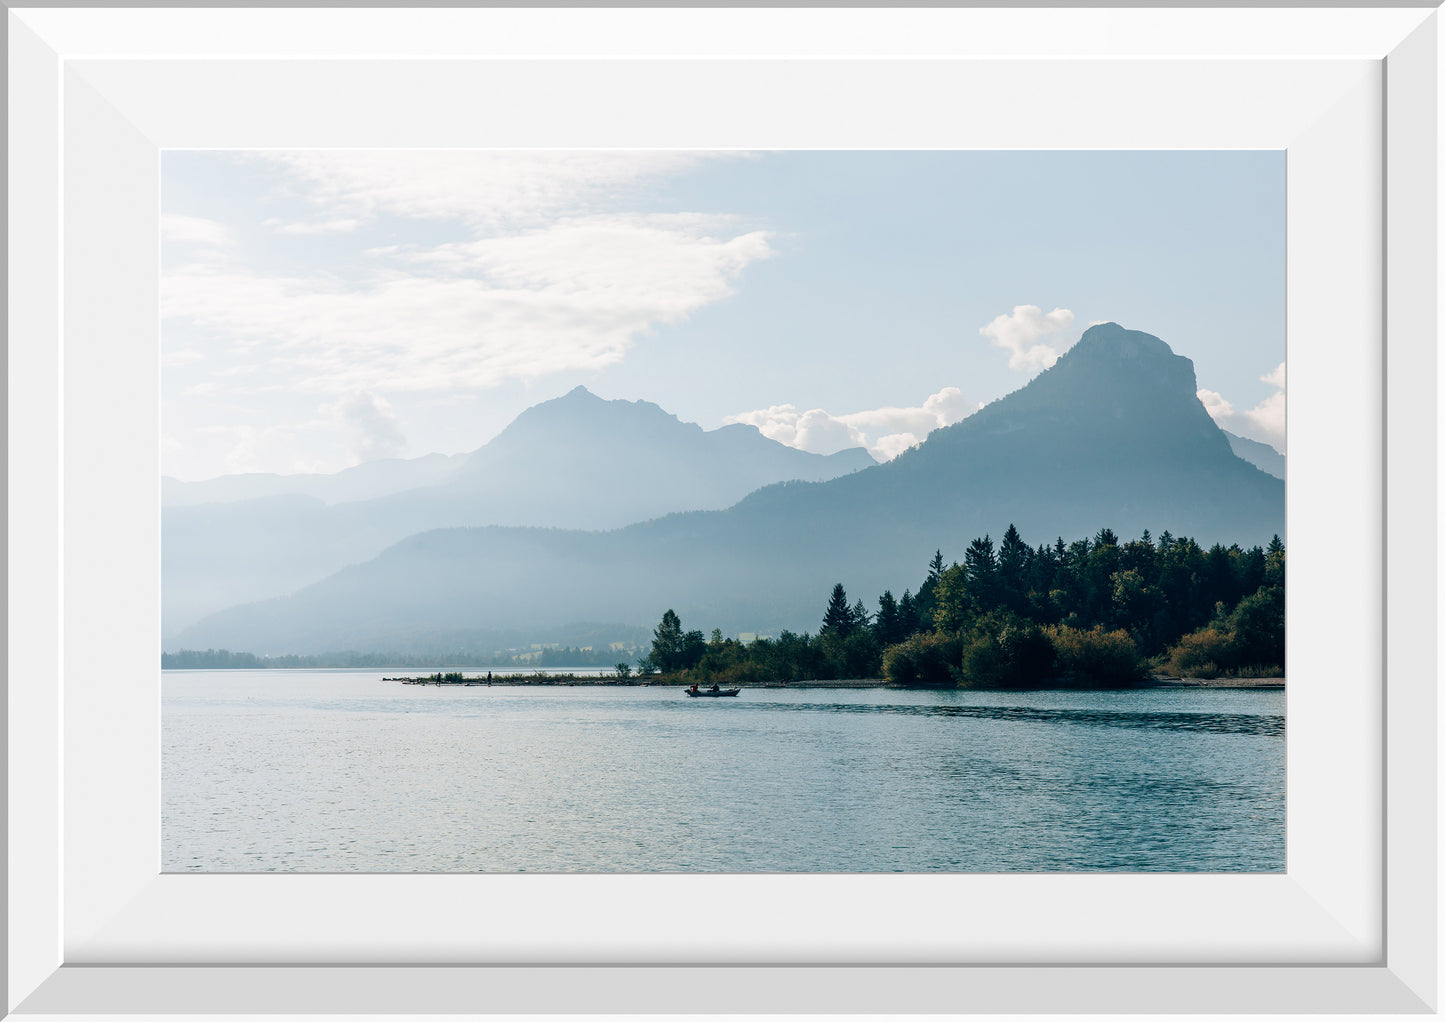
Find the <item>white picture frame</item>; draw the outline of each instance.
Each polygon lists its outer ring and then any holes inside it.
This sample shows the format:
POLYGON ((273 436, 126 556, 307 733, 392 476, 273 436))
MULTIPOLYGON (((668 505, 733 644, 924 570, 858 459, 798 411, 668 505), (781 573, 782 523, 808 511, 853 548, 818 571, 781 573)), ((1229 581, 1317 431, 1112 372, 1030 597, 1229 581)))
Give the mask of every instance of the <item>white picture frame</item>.
POLYGON ((1431 10, 849 10, 243 10, 10 9, 8 910, 7 1009, 22 1014, 542 1011, 1396 1012, 1436 1009, 1436 547, 1438 14, 1431 10), (179 876, 159 874, 157 165, 163 148, 376 147, 979 148, 1284 148, 1288 155, 1289 552, 1288 871, 1270 876, 179 876))

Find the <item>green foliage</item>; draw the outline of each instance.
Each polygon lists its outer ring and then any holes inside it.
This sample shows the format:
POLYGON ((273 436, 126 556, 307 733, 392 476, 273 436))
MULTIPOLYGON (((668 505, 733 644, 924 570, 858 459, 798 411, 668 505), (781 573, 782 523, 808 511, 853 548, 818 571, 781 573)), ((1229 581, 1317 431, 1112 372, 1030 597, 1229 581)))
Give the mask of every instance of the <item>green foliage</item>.
POLYGON ((632 675, 632 669, 630 665, 624 661, 616 663, 616 674, 619 679, 629 679, 632 675))
POLYGON ((842 638, 850 634, 855 626, 853 611, 849 604, 846 592, 842 583, 836 583, 833 589, 825 612, 821 632, 827 634, 832 634, 842 638))
POLYGON ((905 686, 951 686, 955 684, 955 674, 961 654, 961 642, 957 637, 935 633, 923 633, 915 635, 885 651, 882 660, 883 677, 890 683, 905 686))
POLYGON ((990 609, 999 605, 1001 596, 997 561, 995 557, 993 544, 986 534, 982 539, 975 538, 966 550, 964 564, 969 608, 976 614, 986 613, 990 609))
POLYGON ((1041 685, 1054 674, 1055 651, 1048 635, 1035 623, 1007 611, 994 611, 977 620, 961 639, 960 663, 955 675, 961 687, 978 688, 1015 688, 1041 685))
POLYGON ((1182 677, 1194 677, 1213 678, 1221 674, 1221 664, 1232 660, 1231 637, 1223 630, 1214 626, 1208 626, 1182 637, 1170 652, 1165 664, 1167 670, 1182 677))
POLYGON ((988 535, 970 542, 962 564, 947 565, 937 551, 915 596, 907 589, 899 600, 885 590, 874 616, 860 599, 851 605, 842 582, 833 586, 817 636, 790 633, 744 645, 715 631, 705 644, 700 632, 687 632, 670 609, 655 632, 652 650, 639 667, 721 683, 883 677, 892 684, 1002 688, 1059 684, 1097 687, 1135 684, 1144 678, 1149 661, 1182 673, 1279 670, 1284 652, 1284 546, 1277 538, 1266 548, 1215 545, 1206 552, 1192 539, 1161 532, 1157 545, 1149 533, 1124 543, 1107 527, 1089 538, 1029 547, 1011 524, 996 552, 988 535))
POLYGON ((1266 587, 1241 600, 1227 618, 1226 625, 1234 637, 1235 667, 1278 665, 1282 671, 1285 660, 1285 638, 1284 595, 1282 587, 1266 587))
POLYGON ((942 572, 935 584, 933 594, 933 613, 932 626, 934 630, 947 633, 955 633, 963 630, 972 619, 974 614, 970 590, 969 572, 965 566, 955 564, 942 572))
MULTIPOLYGON (((892 645, 903 640, 911 630, 907 625, 903 610, 888 589, 879 597, 879 608, 874 624, 874 635, 880 646, 892 645)), ((908 602, 911 611, 911 597, 908 602)))
POLYGON ((700 661, 706 649, 701 631, 683 632, 679 616, 672 610, 668 608, 655 632, 649 657, 649 666, 663 673, 674 673, 689 669, 700 661))
POLYGON ((1079 686, 1115 686, 1133 684, 1146 677, 1145 663, 1132 637, 1123 629, 1108 631, 1097 625, 1086 630, 1064 626, 1053 626, 1047 629, 1047 635, 1053 646, 1060 679, 1079 686))
POLYGON ((1260 676, 1283 672, 1285 655, 1284 597, 1281 587, 1265 587, 1242 600, 1229 613, 1222 613, 1209 625, 1182 637, 1170 651, 1164 665, 1167 670, 1182 677, 1216 677, 1222 674, 1260 676))

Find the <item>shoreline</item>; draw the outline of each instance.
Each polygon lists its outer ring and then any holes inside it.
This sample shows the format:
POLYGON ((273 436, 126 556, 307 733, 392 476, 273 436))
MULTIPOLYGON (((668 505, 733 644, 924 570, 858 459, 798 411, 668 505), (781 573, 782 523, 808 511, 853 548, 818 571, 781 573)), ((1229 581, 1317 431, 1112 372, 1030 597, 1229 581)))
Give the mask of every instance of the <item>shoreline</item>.
POLYGON ((1212 679, 1157 676, 1145 683, 1145 687, 1229 688, 1238 689, 1286 689, 1286 678, 1281 676, 1254 678, 1221 677, 1212 679))
MULTIPOLYGON (((438 680, 433 677, 383 677, 381 681, 429 687, 630 687, 688 688, 684 681, 641 678, 618 678, 612 675, 513 675, 438 680)), ((1154 676, 1136 685, 1109 687, 1052 686, 1044 685, 1018 689, 996 689, 987 691, 1125 691, 1134 688, 1201 688, 1259 690, 1282 690, 1287 686, 1285 677, 1241 678, 1222 677, 1213 679, 1154 676)), ((865 689, 963 691, 986 691, 981 689, 960 689, 945 687, 895 685, 880 679, 833 679, 828 680, 771 681, 750 683, 734 682, 722 687, 739 687, 746 689, 865 689)))

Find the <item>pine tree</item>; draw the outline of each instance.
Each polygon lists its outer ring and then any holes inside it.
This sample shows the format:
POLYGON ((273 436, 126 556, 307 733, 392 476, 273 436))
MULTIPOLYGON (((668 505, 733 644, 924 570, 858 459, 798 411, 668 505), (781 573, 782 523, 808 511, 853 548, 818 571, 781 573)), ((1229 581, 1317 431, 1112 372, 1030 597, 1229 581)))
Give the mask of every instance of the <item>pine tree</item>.
POLYGON ((898 610, 900 621, 901 638, 906 638, 919 630, 919 621, 916 603, 909 590, 905 588, 905 592, 899 602, 898 610))
MULTIPOLYGON (((903 618, 898 603, 888 589, 879 597, 879 608, 874 625, 875 635, 881 645, 892 645, 901 642, 905 637, 903 618)), ((907 599, 911 610, 911 598, 907 599)))
POLYGON ((821 632, 831 632, 841 638, 846 638, 853 628, 853 613, 847 599, 846 592, 841 582, 834 586, 824 618, 821 632))
POLYGON ((1277 533, 1270 542, 1265 552, 1265 564, 1264 585, 1273 587, 1284 585, 1286 556, 1285 548, 1277 533))
POLYGON ((935 610, 935 591, 939 581, 945 570, 941 550, 937 550, 930 562, 928 574, 914 600, 916 625, 914 630, 927 631, 932 629, 935 610))
POLYGON ((667 673, 680 669, 684 644, 684 636, 679 617, 672 609, 668 609, 664 614, 659 625, 654 631, 654 637, 650 654, 648 659, 653 667, 662 672, 667 673))
POLYGON ((1010 524, 1000 544, 998 556, 998 579, 1001 601, 1009 609, 1020 614, 1025 608, 1028 585, 1027 575, 1032 552, 1022 540, 1014 525, 1010 524))
POLYGON ((982 615, 998 605, 998 567, 991 539, 986 535, 981 539, 974 539, 966 551, 964 561, 967 592, 974 611, 982 615))

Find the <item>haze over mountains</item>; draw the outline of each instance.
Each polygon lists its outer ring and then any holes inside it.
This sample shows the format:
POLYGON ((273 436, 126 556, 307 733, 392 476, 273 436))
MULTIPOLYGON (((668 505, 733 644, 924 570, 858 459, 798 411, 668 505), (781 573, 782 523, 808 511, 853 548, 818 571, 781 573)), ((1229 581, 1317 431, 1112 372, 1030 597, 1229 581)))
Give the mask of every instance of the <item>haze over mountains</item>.
POLYGON ((438 527, 516 525, 595 530, 614 528, 677 511, 726 508, 761 486, 784 480, 823 480, 876 464, 863 447, 825 456, 794 449, 763 436, 754 426, 737 424, 706 431, 647 402, 607 401, 579 387, 564 396, 530 407, 487 444, 470 454, 372 462, 332 475, 240 475, 193 483, 165 479, 163 493, 163 636, 170 636, 207 614, 241 603, 287 594, 374 555, 405 537, 438 527))
MULTIPOLYGON (((652 626, 669 607, 678 611, 687 627, 741 631, 814 630, 833 582, 871 604, 885 587, 897 594, 917 585, 935 548, 954 561, 973 537, 988 533, 996 538, 1013 522, 1030 545, 1092 535, 1105 525, 1126 539, 1148 530, 1192 536, 1202 543, 1262 544, 1284 531, 1284 483, 1241 459, 1199 402, 1192 363, 1153 336, 1105 323, 1088 330, 1078 344, 1029 384, 887 463, 817 481, 767 484, 724 510, 681 512, 602 532, 497 526, 417 531, 365 563, 353 565, 288 597, 231 608, 188 628, 166 647, 219 647, 271 654, 349 649, 421 651, 444 635, 448 652, 466 649, 467 635, 491 629, 550 629, 573 621, 652 626)), ((562 476, 592 471, 601 460, 618 488, 643 491, 660 485, 675 470, 700 486, 708 471, 675 461, 617 464, 606 445, 582 443, 559 461, 562 476)), ((578 488, 541 483, 549 497, 528 494, 513 506, 533 524, 550 524, 548 500, 577 502, 578 488)), ((416 522, 420 500, 400 494, 365 503, 399 510, 370 520, 416 522)), ((700 435, 771 452, 761 435, 730 427, 700 435)), ((639 403, 636 440, 649 436, 655 407, 639 403)), ((464 483, 460 470, 446 485, 429 488, 438 501, 464 483)), ((571 445, 578 436, 539 428, 533 434, 571 445)), ((490 465, 520 464, 501 443, 490 465)), ((598 400, 574 391, 561 402, 598 400)))
POLYGON ((1271 445, 1237 435, 1225 429, 1224 433, 1236 455, 1277 478, 1286 479, 1286 457, 1271 445))

